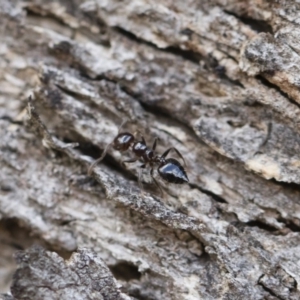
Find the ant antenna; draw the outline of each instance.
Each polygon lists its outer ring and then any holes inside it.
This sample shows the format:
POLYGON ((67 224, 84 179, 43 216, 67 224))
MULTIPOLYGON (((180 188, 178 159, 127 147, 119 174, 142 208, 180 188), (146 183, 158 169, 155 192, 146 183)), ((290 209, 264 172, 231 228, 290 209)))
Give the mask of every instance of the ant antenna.
MULTIPOLYGON (((114 143, 112 142, 108 144, 105 148, 101 156, 93 162, 90 166, 88 170, 88 175, 90 176, 94 167, 100 162, 103 160, 106 154, 112 145, 114 143)), ((118 133, 119 135, 120 131, 124 125, 128 122, 128 119, 125 119, 121 124, 118 129, 118 133)))
POLYGON ((118 129, 118 134, 119 134, 121 130, 126 123, 128 123, 128 119, 124 119, 118 129))
POLYGON ((112 143, 109 143, 105 148, 101 156, 93 162, 90 166, 88 170, 88 175, 90 176, 94 167, 100 162, 102 161, 110 147, 111 147, 112 143))

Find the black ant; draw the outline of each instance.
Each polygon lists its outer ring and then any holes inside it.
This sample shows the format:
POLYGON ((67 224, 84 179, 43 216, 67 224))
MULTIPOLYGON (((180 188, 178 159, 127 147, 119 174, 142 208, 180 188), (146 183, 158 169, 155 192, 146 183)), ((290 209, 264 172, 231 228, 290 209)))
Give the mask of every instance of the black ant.
MULTIPOLYGON (((139 160, 142 160, 143 164, 139 167, 144 168, 148 165, 150 166, 150 175, 157 187, 159 187, 161 194, 163 194, 162 188, 153 175, 154 167, 158 166, 157 170, 160 177, 168 183, 181 184, 189 182, 187 175, 183 166, 179 162, 179 161, 173 158, 166 158, 170 151, 174 150, 177 154, 183 161, 186 166, 185 161, 182 155, 176 148, 172 147, 168 149, 160 156, 155 154, 155 151, 157 143, 157 137, 153 144, 151 149, 147 148, 146 142, 143 136, 142 136, 138 130, 134 135, 128 132, 124 132, 120 133, 120 128, 118 134, 114 139, 113 142, 107 145, 102 154, 89 168, 88 173, 90 175, 94 167, 101 161, 102 161, 110 147, 121 152, 128 151, 130 147, 135 156, 135 158, 123 161, 121 165, 125 165, 125 163, 133 163, 139 160), (138 132, 141 136, 141 140, 137 140, 136 136, 138 132)), ((141 179, 141 174, 139 171, 139 175, 138 182, 142 190, 141 179)))

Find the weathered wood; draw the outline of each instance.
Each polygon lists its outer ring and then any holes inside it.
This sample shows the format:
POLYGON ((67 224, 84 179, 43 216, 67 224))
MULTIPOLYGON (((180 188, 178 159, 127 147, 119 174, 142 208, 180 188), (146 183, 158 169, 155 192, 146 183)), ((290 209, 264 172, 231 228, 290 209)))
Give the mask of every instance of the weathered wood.
MULTIPOLYGON (((299 58, 299 4, 288 1, 159 1, 62 1, 53 2, 44 0, 16 1, 0 0, 0 158, 0 209, 1 227, 15 224, 0 242, 10 249, 27 249, 16 256, 19 266, 12 283, 11 293, 3 294, 4 299, 143 299, 300 299, 299 281, 300 205, 299 201, 300 163, 299 58), (122 166, 121 161, 130 155, 111 150, 102 163, 95 168, 91 177, 87 176, 87 168, 116 134, 119 126, 125 118, 129 120, 126 129, 134 132, 137 128, 144 133, 148 143, 159 137, 158 152, 174 145, 185 156, 190 185, 166 187, 166 196, 162 199, 154 184, 144 183, 145 192, 141 193, 137 183, 137 164, 122 166), (83 257, 90 257, 92 266, 80 270, 79 265, 83 257), (102 273, 110 279, 107 285, 99 279, 102 273), (33 243, 40 243, 47 251, 38 247, 28 248, 33 243), (26 238, 13 234, 22 229, 26 238)), ((11 274, 11 264, 0 266, 4 274, 11 274)), ((149 175, 146 169, 143 180, 149 181, 149 175)))
POLYGON ((83 249, 77 251, 66 264, 62 258, 55 253, 47 252, 42 248, 38 247, 34 247, 28 251, 21 253, 17 253, 16 257, 19 267, 14 277, 14 283, 11 289, 15 299, 96 299, 119 300, 128 300, 132 299, 119 291, 115 280, 108 268, 100 257, 89 250, 83 249), (29 287, 28 282, 33 282, 29 287))

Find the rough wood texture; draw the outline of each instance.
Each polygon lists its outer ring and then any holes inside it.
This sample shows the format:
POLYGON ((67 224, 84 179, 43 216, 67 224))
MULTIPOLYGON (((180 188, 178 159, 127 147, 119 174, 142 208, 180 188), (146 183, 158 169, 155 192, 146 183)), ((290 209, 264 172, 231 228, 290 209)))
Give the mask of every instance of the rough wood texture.
POLYGON ((68 299, 96 299, 119 300, 130 300, 131 298, 121 293, 118 289, 116 282, 108 268, 100 257, 96 254, 88 250, 78 250, 71 258, 67 265, 63 259, 55 253, 46 251, 38 247, 34 247, 28 251, 16 255, 17 261, 20 265, 14 277, 14 283, 11 289, 13 294, 16 299, 59 299, 63 300, 68 299), (29 279, 33 283, 28 286, 29 279))
MULTIPOLYGON (((220 299, 300 299, 300 197, 300 159, 299 28, 300 4, 289 1, 225 0, 201 1, 105 0, 16 1, 0 0, 0 166, 0 236, 1 250, 0 277, 5 278, 0 299, 220 299), (130 121, 126 127, 129 131, 142 130, 149 144, 158 136, 158 153, 170 146, 178 148, 187 161, 190 185, 169 187, 163 200, 153 184, 145 183, 143 195, 137 184, 137 164, 122 167, 121 160, 130 157, 111 150, 103 162, 95 168, 92 177, 87 176, 87 168, 113 138, 124 118, 130 121), (10 260, 15 249, 27 249, 16 254, 18 267, 11 284, 11 293, 7 291, 14 266, 10 260), (28 248, 35 243, 41 244, 47 251, 39 247, 28 248), (30 93, 34 98, 28 103, 30 93)), ((149 175, 145 169, 144 180, 149 182, 149 175)))

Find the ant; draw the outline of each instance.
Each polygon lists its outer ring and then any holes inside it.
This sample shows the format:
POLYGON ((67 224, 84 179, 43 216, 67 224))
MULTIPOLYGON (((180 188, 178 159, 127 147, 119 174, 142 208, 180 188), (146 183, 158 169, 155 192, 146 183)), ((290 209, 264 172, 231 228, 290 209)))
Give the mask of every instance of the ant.
MULTIPOLYGON (((127 132, 120 132, 120 130, 124 124, 124 122, 120 127, 117 135, 111 143, 107 145, 100 157, 92 163, 88 170, 90 176, 93 169, 105 156, 110 147, 116 150, 123 152, 131 149, 135 156, 135 158, 122 161, 122 165, 125 166, 125 163, 133 163, 141 159, 143 163, 139 168, 145 168, 148 164, 150 167, 150 175, 155 184, 160 190, 161 194, 164 195, 161 186, 153 176, 154 167, 157 166, 158 173, 162 179, 169 183, 180 184, 190 182, 184 168, 179 161, 173 158, 166 158, 171 150, 175 151, 179 157, 183 160, 185 166, 186 164, 184 158, 176 148, 172 147, 168 149, 160 156, 155 154, 155 151, 157 143, 157 138, 155 138, 152 148, 148 148, 145 140, 142 134, 138 131, 134 134, 127 132), (136 135, 139 134, 142 140, 137 140, 136 135)), ((138 182, 141 189, 142 189, 141 178, 141 172, 139 172, 138 182)))

